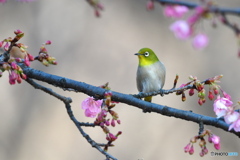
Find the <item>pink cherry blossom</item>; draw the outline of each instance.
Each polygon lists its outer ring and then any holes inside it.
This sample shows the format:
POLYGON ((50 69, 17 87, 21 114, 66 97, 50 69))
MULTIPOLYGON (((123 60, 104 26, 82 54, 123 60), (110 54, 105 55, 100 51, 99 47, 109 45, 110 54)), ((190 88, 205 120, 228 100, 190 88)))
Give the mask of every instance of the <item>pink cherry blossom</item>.
POLYGON ((213 105, 215 114, 217 115, 217 118, 219 118, 226 115, 228 110, 228 107, 231 107, 233 103, 232 101, 226 98, 218 96, 219 97, 215 100, 213 105))
POLYGON ((219 150, 220 148, 220 137, 215 135, 211 135, 208 139, 209 142, 214 144, 215 149, 219 150))
POLYGON ((94 100, 94 98, 93 97, 89 97, 85 99, 82 103, 82 109, 85 109, 85 116, 88 117, 94 118, 101 110, 101 106, 103 101, 101 100, 94 100))
POLYGON ((208 39, 207 35, 203 34, 199 34, 195 36, 192 42, 193 47, 197 49, 201 49, 205 48, 208 44, 209 43, 209 39, 208 39))
POLYGON ((174 32, 175 36, 180 39, 186 39, 190 37, 192 32, 191 28, 190 27, 186 21, 182 20, 179 20, 175 22, 170 26, 170 30, 174 32))
POLYGON ((224 97, 230 100, 231 100, 231 96, 224 91, 222 92, 224 97))
POLYGON ((228 124, 230 124, 236 121, 240 116, 239 112, 233 111, 228 113, 224 116, 225 123, 226 122, 228 124))
POLYGON ((5 0, 0 0, 0 3, 5 3, 7 1, 5 0))
POLYGON ((165 7, 164 6, 164 11, 163 11, 165 16, 167 17, 180 18, 186 13, 190 10, 185 6, 175 5, 169 5, 165 7))
POLYGON ((237 132, 240 132, 240 117, 238 117, 238 119, 229 126, 229 132, 232 128, 233 129, 237 132))
POLYGON ((216 135, 212 135, 211 138, 213 144, 217 144, 220 143, 220 137, 216 135))

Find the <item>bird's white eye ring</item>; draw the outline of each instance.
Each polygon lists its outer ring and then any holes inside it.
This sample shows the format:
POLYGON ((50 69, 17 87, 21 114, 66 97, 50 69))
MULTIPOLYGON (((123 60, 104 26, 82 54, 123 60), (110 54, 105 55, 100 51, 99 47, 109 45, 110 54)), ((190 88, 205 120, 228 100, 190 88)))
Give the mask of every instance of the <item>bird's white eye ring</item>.
POLYGON ((144 55, 146 57, 150 56, 149 55, 149 52, 145 52, 144 55))

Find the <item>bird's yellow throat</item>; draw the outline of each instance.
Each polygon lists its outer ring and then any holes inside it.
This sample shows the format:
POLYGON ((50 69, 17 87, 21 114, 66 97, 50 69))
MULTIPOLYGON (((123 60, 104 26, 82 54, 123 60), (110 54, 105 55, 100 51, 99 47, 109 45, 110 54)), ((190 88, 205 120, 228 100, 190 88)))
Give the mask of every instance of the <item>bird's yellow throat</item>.
POLYGON ((139 66, 146 66, 151 65, 160 60, 156 59, 151 59, 147 58, 142 55, 138 55, 139 61, 139 66))

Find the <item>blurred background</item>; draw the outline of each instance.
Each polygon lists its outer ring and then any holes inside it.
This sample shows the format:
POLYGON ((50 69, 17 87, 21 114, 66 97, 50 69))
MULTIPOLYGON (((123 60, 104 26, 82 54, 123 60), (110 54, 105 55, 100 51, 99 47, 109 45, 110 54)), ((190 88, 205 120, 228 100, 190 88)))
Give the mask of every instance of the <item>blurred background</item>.
MULTIPOLYGON (((32 63, 31 67, 53 74, 84 82, 93 85, 98 86, 108 82, 112 90, 128 94, 137 93, 135 78, 138 63, 138 59, 134 55, 140 48, 147 47, 152 48, 167 68, 167 75, 164 89, 171 89, 176 73, 180 76, 178 86, 189 81, 189 75, 193 75, 202 80, 221 74, 225 75, 221 81, 222 88, 233 97, 231 98, 236 104, 240 97, 239 75, 240 61, 237 55, 238 47, 236 38, 232 30, 218 23, 216 28, 212 28, 210 21, 201 21, 197 27, 197 32, 203 32, 210 36, 210 44, 206 49, 199 51, 192 48, 190 40, 184 41, 177 40, 168 28, 175 20, 163 16, 163 7, 156 3, 154 11, 146 11, 146 0, 125 0, 117 1, 101 0, 105 8, 100 19, 95 17, 93 9, 85 1, 73 0, 64 1, 54 0, 37 0, 31 3, 24 3, 8 0, 8 2, 0 5, 0 40, 14 35, 13 30, 19 29, 26 33, 21 42, 29 46, 28 50, 32 55, 37 55, 41 44, 47 40, 52 40, 52 45, 46 47, 52 56, 57 58, 58 65, 46 67, 37 62, 32 63)), ((0 112, 0 160, 26 160, 30 159, 39 160, 101 160, 106 159, 103 155, 89 145, 69 118, 63 103, 51 96, 35 89, 25 82, 12 86, 8 82, 8 72, 0 80, 1 91, 0 112)), ((154 113, 144 113, 137 108, 123 104, 119 104, 113 109, 119 114, 122 124, 110 130, 116 134, 120 129, 123 133, 115 143, 115 147, 109 148, 109 153, 121 160, 179 159, 189 160, 194 159, 239 159, 239 157, 213 157, 209 154, 202 158, 199 156, 200 148, 196 143, 194 156, 184 153, 183 148, 188 144, 190 139, 198 133, 198 124, 154 113)), ((188 97, 186 102, 181 102, 181 97, 173 94, 162 97, 158 96, 153 98, 153 102, 184 110, 191 110, 196 113, 215 117, 212 106, 213 102, 208 100, 202 107, 197 104, 197 96, 188 97)), ((205 129, 209 129, 221 138, 221 152, 240 152, 239 138, 232 134, 210 126, 205 126, 205 129)), ((50 86, 53 90, 73 99, 72 108, 78 120, 84 122, 94 122, 93 118, 86 118, 80 104, 88 96, 81 93, 65 92, 50 86)), ((93 128, 84 128, 87 133, 96 141, 100 143, 106 142, 104 133, 98 127, 93 128)), ((240 2, 236 0, 227 1, 223 0, 218 0, 217 5, 225 7, 240 7, 240 2)), ((208 152, 216 151, 212 144, 207 143, 208 152)), ((239 22, 239 17, 230 17, 231 21, 239 22)))

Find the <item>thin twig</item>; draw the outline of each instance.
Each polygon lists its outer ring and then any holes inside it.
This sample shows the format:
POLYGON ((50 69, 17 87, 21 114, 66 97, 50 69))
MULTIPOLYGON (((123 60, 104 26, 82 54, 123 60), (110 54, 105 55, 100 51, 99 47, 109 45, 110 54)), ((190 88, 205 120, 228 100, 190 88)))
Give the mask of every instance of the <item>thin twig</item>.
POLYGON ((240 30, 238 26, 234 24, 230 23, 230 22, 226 16, 226 13, 221 13, 222 17, 221 17, 222 19, 222 23, 230 28, 234 31, 236 35, 239 35, 240 34, 240 30))
POLYGON ((193 85, 188 85, 183 87, 177 88, 173 88, 168 90, 160 89, 162 90, 146 93, 142 93, 142 92, 138 94, 133 94, 132 96, 136 97, 137 98, 142 98, 150 96, 155 96, 159 94, 160 95, 165 95, 176 92, 180 91, 184 91, 188 89, 192 89, 196 87, 193 85))
MULTIPOLYGON (((70 118, 74 123, 82 135, 92 146, 93 147, 95 148, 104 155, 105 155, 107 159, 117 160, 117 159, 102 149, 98 143, 97 143, 93 140, 91 139, 89 135, 85 133, 81 126, 79 124, 79 122, 78 122, 73 114, 72 110, 71 109, 71 105, 68 103, 66 103, 64 102, 69 116, 70 118)), ((102 147, 102 144, 101 145, 102 147)))
POLYGON ((98 126, 93 123, 83 122, 79 122, 79 125, 82 126, 89 127, 93 127, 98 126))

